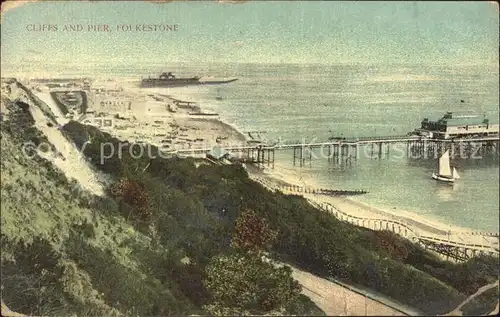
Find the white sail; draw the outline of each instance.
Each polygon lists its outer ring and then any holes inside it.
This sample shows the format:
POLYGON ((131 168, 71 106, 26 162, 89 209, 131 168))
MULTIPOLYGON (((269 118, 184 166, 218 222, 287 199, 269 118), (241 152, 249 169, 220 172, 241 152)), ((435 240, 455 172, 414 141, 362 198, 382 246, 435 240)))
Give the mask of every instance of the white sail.
POLYGON ((450 162, 449 151, 447 150, 441 157, 439 160, 439 175, 451 177, 452 175, 452 173, 450 167, 450 162))
POLYGON ((460 177, 460 176, 457 171, 456 168, 453 168, 453 178, 455 179, 459 179, 460 177))

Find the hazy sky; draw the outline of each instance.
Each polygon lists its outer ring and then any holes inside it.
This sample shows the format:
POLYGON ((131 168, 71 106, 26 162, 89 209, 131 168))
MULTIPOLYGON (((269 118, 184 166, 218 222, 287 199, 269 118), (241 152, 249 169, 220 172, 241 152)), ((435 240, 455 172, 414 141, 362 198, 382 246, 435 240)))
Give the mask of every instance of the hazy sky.
POLYGON ((82 64, 99 61, 107 63, 160 62, 235 62, 352 63, 498 64, 498 6, 490 2, 271 2, 260 1, 234 5, 209 2, 175 2, 164 4, 145 2, 67 2, 59 3, 53 2, 29 3, 6 12, 2 17, 1 48, 3 66, 29 62, 38 67, 49 59, 56 63, 82 64), (178 32, 116 32, 116 24, 179 24, 178 32), (109 24, 112 30, 108 33, 62 31, 63 24, 87 24, 109 24), (58 32, 36 32, 27 30, 27 24, 58 24, 58 32))

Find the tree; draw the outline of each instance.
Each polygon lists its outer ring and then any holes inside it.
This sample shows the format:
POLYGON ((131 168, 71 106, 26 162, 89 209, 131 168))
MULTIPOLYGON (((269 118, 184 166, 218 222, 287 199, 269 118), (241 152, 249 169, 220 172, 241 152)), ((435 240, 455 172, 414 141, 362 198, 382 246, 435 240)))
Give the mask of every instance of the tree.
POLYGON ((137 211, 137 215, 140 219, 145 221, 150 220, 151 216, 151 212, 148 192, 146 190, 143 184, 138 183, 137 181, 126 179, 121 179, 120 181, 112 185, 110 191, 112 195, 116 197, 120 197, 124 202, 132 206, 137 211))
POLYGON ((203 307, 212 315, 238 315, 284 313, 296 308, 296 304, 299 300, 301 289, 300 284, 292 278, 292 271, 290 267, 278 265, 271 260, 264 257, 263 251, 276 237, 276 232, 270 229, 265 220, 261 218, 253 211, 245 210, 236 221, 236 229, 231 243, 232 249, 229 254, 213 257, 206 269, 206 277, 204 283, 212 298, 212 304, 203 307))
POLYGON ((287 266, 277 267, 272 261, 265 261, 251 253, 244 253, 233 250, 230 254, 215 257, 207 267, 204 283, 212 298, 212 304, 204 306, 206 310, 212 315, 233 315, 266 314, 280 312, 286 312, 288 307, 298 301, 301 290, 300 284, 291 277, 291 268, 287 266))
POLYGON ((232 241, 232 247, 250 252, 259 252, 263 250, 276 239, 277 232, 271 230, 266 222, 253 211, 247 210, 242 212, 236 222, 235 231, 232 241))

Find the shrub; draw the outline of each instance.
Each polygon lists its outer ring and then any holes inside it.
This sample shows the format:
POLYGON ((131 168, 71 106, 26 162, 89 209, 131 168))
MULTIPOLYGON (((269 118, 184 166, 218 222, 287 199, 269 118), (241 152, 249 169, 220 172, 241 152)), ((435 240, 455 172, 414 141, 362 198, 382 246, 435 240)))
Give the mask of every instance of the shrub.
POLYGON ((235 233, 232 242, 233 247, 239 248, 248 251, 256 251, 265 249, 267 247, 276 239, 277 233, 269 228, 268 224, 260 217, 255 212, 247 210, 242 212, 237 220, 235 228, 235 233))
POLYGON ((302 197, 269 192, 264 187, 248 178, 246 172, 239 166, 218 166, 202 165, 196 168, 192 159, 173 158, 169 159, 157 158, 150 161, 136 160, 125 153, 121 161, 116 156, 98 165, 99 142, 119 142, 92 127, 85 127, 77 123, 69 123, 65 128, 77 144, 86 141, 80 134, 92 133, 94 143, 86 149, 85 155, 92 158, 98 168, 130 183, 119 190, 115 196, 125 217, 130 213, 136 214, 139 206, 149 202, 155 241, 170 248, 183 249, 199 269, 216 256, 233 241, 233 246, 240 246, 241 250, 257 249, 265 245, 268 238, 257 236, 264 229, 257 219, 264 219, 277 233, 275 242, 271 249, 273 255, 321 276, 339 278, 349 283, 358 283, 395 298, 404 303, 416 306, 429 314, 444 312, 478 287, 496 277, 498 265, 486 258, 482 263, 475 260, 465 264, 452 264, 441 260, 431 253, 408 241, 387 232, 376 232, 356 227, 337 220, 331 215, 313 207, 302 197), (238 218, 243 210, 251 210, 256 214, 244 221, 238 218), (130 187, 130 195, 124 195, 126 187, 130 187), (240 236, 230 237, 234 233, 240 236))
POLYGON ((149 198, 148 194, 143 185, 133 180, 123 179, 113 185, 110 190, 111 194, 117 197, 120 197, 122 201, 131 206, 137 211, 137 216, 140 220, 147 221, 151 220, 151 216, 152 216, 149 202, 149 198))
POLYGON ((62 285, 58 282, 62 275, 62 270, 59 264, 60 256, 46 240, 36 238, 31 242, 27 243, 22 241, 15 242, 2 235, 2 251, 10 251, 13 256, 13 261, 2 258, 1 268, 2 272, 2 286, 5 290, 2 293, 2 298, 10 309, 14 311, 29 315, 52 315, 56 312, 64 309, 69 308, 70 304, 65 300, 62 285))
POLYGON ((382 231, 375 231, 375 237, 378 244, 381 248, 387 251, 392 258, 401 261, 405 261, 408 256, 409 252, 404 244, 398 238, 395 233, 390 231, 384 230, 382 231))
POLYGON ((500 297, 498 285, 488 290, 477 296, 460 308, 464 316, 479 316, 488 314, 494 311, 494 310, 498 304, 498 300, 500 297))
POLYGON ((234 252, 230 254, 215 257, 206 269, 205 285, 211 294, 212 303, 206 306, 209 313, 216 315, 266 314, 275 311, 284 311, 286 307, 297 301, 300 295, 301 287, 291 276, 291 269, 287 266, 277 268, 271 263, 262 261, 260 257, 247 253, 234 252))

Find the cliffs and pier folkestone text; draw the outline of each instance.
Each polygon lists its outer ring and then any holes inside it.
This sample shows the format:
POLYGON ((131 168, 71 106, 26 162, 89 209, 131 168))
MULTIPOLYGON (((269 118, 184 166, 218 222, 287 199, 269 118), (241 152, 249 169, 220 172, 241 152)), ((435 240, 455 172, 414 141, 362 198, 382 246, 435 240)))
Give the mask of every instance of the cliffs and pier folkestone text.
POLYGON ((26 24, 26 30, 32 32, 56 32, 60 31, 65 32, 110 32, 114 31, 121 32, 163 32, 178 31, 180 27, 179 24, 119 24, 115 25, 103 24, 66 24, 62 25, 54 24, 26 24))

